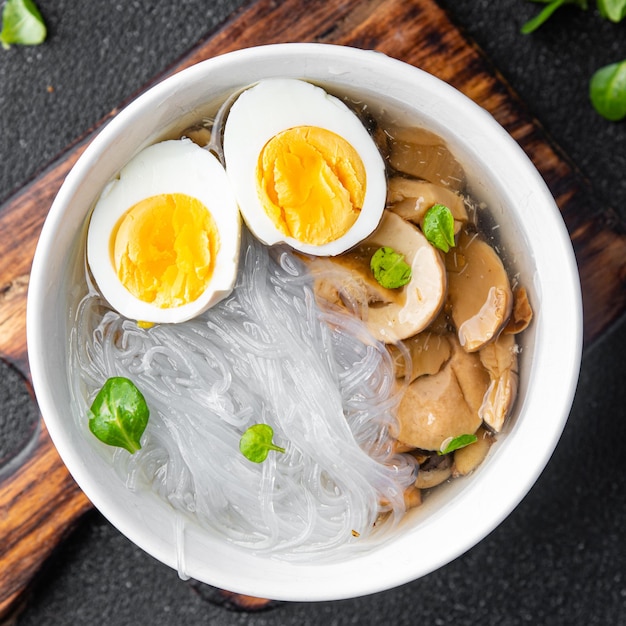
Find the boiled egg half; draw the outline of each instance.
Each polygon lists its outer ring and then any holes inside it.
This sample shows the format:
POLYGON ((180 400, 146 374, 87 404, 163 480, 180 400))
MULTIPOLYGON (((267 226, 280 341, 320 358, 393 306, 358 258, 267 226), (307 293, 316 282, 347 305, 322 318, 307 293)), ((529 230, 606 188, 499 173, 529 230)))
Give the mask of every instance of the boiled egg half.
POLYGON ((224 156, 227 173, 233 184, 243 218, 254 235, 267 246, 283 242, 304 253, 321 256, 337 255, 354 246, 375 230, 381 218, 386 198, 386 179, 384 162, 374 141, 358 117, 340 100, 319 87, 299 79, 276 78, 263 80, 242 92, 229 111, 224 130, 224 156))
POLYGON ((241 222, 237 204, 224 168, 214 155, 187 139, 165 141, 149 146, 136 155, 105 188, 95 206, 89 223, 87 241, 87 258, 90 270, 102 294, 112 307, 125 317, 147 323, 176 323, 191 319, 218 302, 231 292, 236 278, 241 232, 241 222))

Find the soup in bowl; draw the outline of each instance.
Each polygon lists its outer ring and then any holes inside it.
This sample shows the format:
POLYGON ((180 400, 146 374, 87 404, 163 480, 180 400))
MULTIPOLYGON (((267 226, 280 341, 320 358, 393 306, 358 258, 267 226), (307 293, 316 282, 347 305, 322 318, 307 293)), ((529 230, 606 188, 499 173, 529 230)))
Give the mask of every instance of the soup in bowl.
POLYGON ((534 483, 554 449, 569 413, 580 364, 582 324, 578 276, 569 237, 550 193, 524 152, 488 113, 448 85, 418 69, 375 52, 318 44, 281 44, 237 51, 202 62, 163 81, 132 102, 99 132, 69 174, 49 212, 34 259, 27 311, 29 355, 35 392, 51 438, 75 480, 98 509, 128 538, 181 575, 235 592, 281 600, 332 600, 377 592, 421 577, 471 548, 509 514, 534 483))

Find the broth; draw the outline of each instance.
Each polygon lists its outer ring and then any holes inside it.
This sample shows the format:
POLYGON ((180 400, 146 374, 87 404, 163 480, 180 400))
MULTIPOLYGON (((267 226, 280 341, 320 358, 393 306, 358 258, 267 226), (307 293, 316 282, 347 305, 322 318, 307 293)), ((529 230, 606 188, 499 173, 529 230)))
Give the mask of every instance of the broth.
MULTIPOLYGON (((387 341, 370 322, 391 304, 403 311, 408 300, 403 291, 385 295, 367 276, 367 257, 380 244, 369 236, 357 249, 332 258, 314 258, 294 253, 283 245, 267 248, 244 231, 238 279, 233 294, 196 319, 180 324, 141 328, 117 314, 106 304, 85 268, 82 293, 71 334, 70 379, 79 422, 91 444, 107 455, 130 489, 150 489, 204 527, 254 552, 276 554, 284 558, 334 558, 346 547, 357 550, 371 542, 383 540, 410 508, 420 505, 423 497, 442 483, 474 471, 484 459, 511 410, 517 392, 518 346, 514 335, 527 327, 531 313, 509 325, 510 316, 523 316, 524 291, 508 290, 501 320, 480 340, 469 330, 464 340, 480 342, 466 351, 458 329, 473 316, 461 322, 449 285, 471 270, 475 252, 497 264, 503 247, 495 218, 472 196, 465 170, 441 136, 381 104, 359 102, 343 94, 371 132, 385 160, 389 184, 424 183, 412 197, 407 190, 399 201, 388 197, 386 212, 409 224, 405 214, 414 209, 416 223, 402 228, 422 232, 424 194, 459 199, 459 216, 455 215, 456 245, 447 254, 436 252, 446 277, 443 301, 435 307, 432 317, 419 331, 387 341), (109 450, 95 441, 84 424, 91 400, 107 377, 124 374, 141 386, 152 412, 140 451, 131 456, 122 450, 109 450), (270 423, 286 452, 255 466, 242 457, 237 448, 241 432, 253 422, 270 423), (430 399, 438 394, 438 406, 457 398, 441 419, 432 419, 430 399), (476 434, 476 442, 448 453, 445 447, 459 436, 476 434), (461 426, 450 426, 451 412, 464 414, 461 426), (439 430, 424 437, 433 420, 439 430), (505 395, 505 406, 494 406, 505 395)), ((214 118, 200 111, 196 120, 168 136, 186 136, 221 157, 222 110, 214 118)), ((504 275, 511 274, 512 259, 505 259, 504 275)))

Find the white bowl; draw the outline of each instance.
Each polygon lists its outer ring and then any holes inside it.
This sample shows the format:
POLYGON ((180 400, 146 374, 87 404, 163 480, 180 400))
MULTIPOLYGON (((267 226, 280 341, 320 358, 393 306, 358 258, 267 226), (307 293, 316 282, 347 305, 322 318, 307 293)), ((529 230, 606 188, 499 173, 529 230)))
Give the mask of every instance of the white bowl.
POLYGON ((453 560, 481 540, 507 516, 530 489, 552 454, 569 414, 579 370, 582 340, 581 298, 577 269, 569 237, 559 212, 543 180, 516 142, 481 108, 447 84, 422 71, 376 52, 319 44, 281 44, 242 50, 204 61, 163 81, 136 99, 101 130, 68 175, 49 213, 35 254, 29 290, 27 318, 29 357, 35 391, 49 433, 68 469, 91 501, 124 535, 159 560, 197 580, 232 591, 280 600, 307 601, 340 599, 377 592, 411 581, 453 560), (87 445, 72 416, 67 369, 70 302, 75 295, 74 282, 77 248, 89 211, 103 186, 140 149, 195 120, 208 102, 217 101, 238 88, 267 77, 295 77, 319 81, 365 98, 379 99, 400 112, 414 112, 446 139, 464 166, 474 194, 489 205, 498 223, 509 258, 528 290, 536 317, 521 339, 522 350, 520 391, 513 415, 487 459, 474 474, 441 487, 421 506, 408 515, 389 541, 335 563, 296 563, 251 554, 192 524, 186 524, 183 538, 173 509, 150 492, 127 490, 110 465, 87 445), (177 560, 177 543, 183 540, 183 556, 177 560))

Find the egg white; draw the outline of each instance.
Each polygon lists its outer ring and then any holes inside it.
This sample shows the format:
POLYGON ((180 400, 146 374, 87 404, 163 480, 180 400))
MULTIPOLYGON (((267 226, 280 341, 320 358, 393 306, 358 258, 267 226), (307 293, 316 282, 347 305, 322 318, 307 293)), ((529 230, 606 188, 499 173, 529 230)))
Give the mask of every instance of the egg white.
POLYGON ((149 146, 136 155, 105 188, 95 206, 89 223, 87 239, 87 261, 98 288, 110 305, 122 315, 131 319, 155 323, 179 323, 195 317, 227 296, 232 290, 236 278, 241 236, 241 221, 235 197, 223 166, 213 154, 187 139, 165 141, 149 146), (212 215, 220 238, 220 245, 216 258, 212 276, 206 289, 196 300, 177 307, 162 308, 137 298, 126 289, 116 274, 111 253, 111 234, 121 217, 138 202, 155 195, 175 193, 186 194, 202 202, 212 215))
POLYGON ((320 256, 331 256, 339 254, 356 245, 374 231, 381 219, 386 199, 386 179, 384 162, 374 141, 357 116, 341 101, 317 86, 301 80, 276 78, 263 80, 242 92, 229 111, 224 130, 224 156, 227 173, 232 182, 244 221, 255 236, 265 244, 272 245, 283 242, 304 253, 320 256), (255 174, 260 153, 268 141, 278 133, 297 126, 315 126, 331 131, 342 137, 355 148, 363 162, 366 172, 366 191, 363 206, 356 221, 344 235, 331 242, 321 245, 307 244, 286 235, 277 228, 266 213, 258 197, 255 174))

